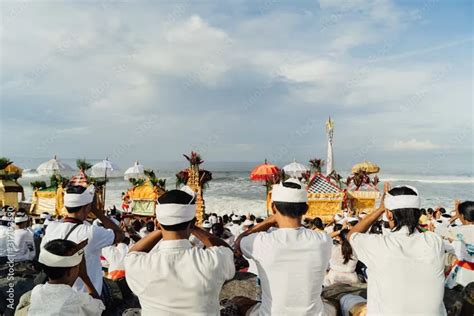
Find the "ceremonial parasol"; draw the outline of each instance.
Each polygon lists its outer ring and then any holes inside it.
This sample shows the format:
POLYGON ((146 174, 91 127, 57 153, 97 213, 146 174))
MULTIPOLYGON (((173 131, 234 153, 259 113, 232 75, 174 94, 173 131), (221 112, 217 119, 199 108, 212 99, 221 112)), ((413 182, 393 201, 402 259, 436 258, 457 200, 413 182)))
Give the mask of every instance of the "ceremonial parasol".
POLYGON ((283 167, 284 172, 290 176, 296 178, 302 177, 304 174, 310 170, 307 166, 302 164, 295 161, 283 167))
POLYGON ((352 168, 352 173, 354 174, 360 171, 363 171, 367 173, 368 174, 378 173, 380 171, 380 167, 377 165, 368 161, 364 161, 366 162, 355 164, 352 168))
POLYGON ((270 164, 269 165, 265 159, 265 163, 254 168, 251 173, 250 175, 250 179, 254 181, 267 181, 269 180, 276 174, 280 171, 278 167, 274 165, 270 164))
POLYGON ((127 180, 132 179, 130 178, 140 179, 144 179, 145 177, 144 168, 142 164, 141 166, 137 160, 134 165, 126 170, 124 174, 124 179, 127 180))
POLYGON ((92 166, 92 171, 91 173, 93 177, 99 177, 110 178, 120 176, 119 172, 120 168, 115 164, 111 162, 110 162, 107 157, 106 159, 101 161, 97 163, 92 166))
POLYGON ((44 175, 51 175, 63 172, 72 171, 72 167, 62 162, 61 162, 55 155, 54 158, 50 160, 39 165, 36 170, 39 174, 44 175))

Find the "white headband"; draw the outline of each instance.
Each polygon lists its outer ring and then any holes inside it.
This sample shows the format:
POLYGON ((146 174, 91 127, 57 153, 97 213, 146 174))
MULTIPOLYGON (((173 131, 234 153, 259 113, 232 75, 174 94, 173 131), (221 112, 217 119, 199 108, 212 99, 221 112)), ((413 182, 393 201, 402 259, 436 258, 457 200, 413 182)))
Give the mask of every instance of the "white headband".
POLYGON ((156 207, 156 217, 160 224, 167 225, 174 225, 186 222, 191 220, 195 217, 196 211, 196 204, 158 204, 156 207))
POLYGON ((1 220, 4 221, 10 222, 11 218, 5 215, 1 217, 1 220))
POLYGON ((41 213, 40 215, 40 219, 51 219, 51 215, 48 213, 41 213))
POLYGON ((39 256, 38 261, 46 266, 51 267, 73 267, 79 265, 82 260, 83 255, 85 250, 81 249, 71 256, 61 256, 54 254, 42 247, 39 256))
POLYGON ((26 215, 22 215, 24 216, 16 216, 14 219, 15 224, 16 224, 28 221, 28 216, 26 215))
POLYGON ((212 228, 212 224, 208 221, 204 221, 202 225, 202 228, 208 228, 208 229, 212 228))
POLYGON ((303 203, 305 203, 308 201, 307 192, 301 184, 300 182, 295 179, 289 180, 285 181, 295 183, 301 186, 301 189, 292 188, 284 187, 282 183, 277 184, 273 185, 272 194, 272 201, 275 202, 303 203))
POLYGON ((95 191, 95 187, 91 184, 82 194, 70 193, 65 192, 64 197, 64 206, 67 207, 79 207, 92 203, 94 196, 95 191))
POLYGON ((421 204, 421 201, 416 188, 406 185, 402 186, 398 186, 394 188, 401 187, 406 187, 411 189, 418 195, 405 195, 393 196, 388 193, 386 194, 384 202, 385 207, 390 210, 409 208, 420 208, 421 204))

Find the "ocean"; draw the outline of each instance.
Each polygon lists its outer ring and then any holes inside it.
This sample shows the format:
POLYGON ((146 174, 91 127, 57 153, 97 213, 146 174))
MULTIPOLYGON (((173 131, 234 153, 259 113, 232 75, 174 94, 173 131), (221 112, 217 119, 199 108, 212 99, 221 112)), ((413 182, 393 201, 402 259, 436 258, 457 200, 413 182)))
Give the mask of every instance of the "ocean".
MULTIPOLYGON (((204 195, 206 207, 206 212, 213 212, 219 214, 232 213, 243 214, 252 213, 258 216, 265 215, 265 188, 261 182, 254 182, 248 179, 253 163, 217 163, 207 162, 202 166, 213 173, 213 179, 205 190, 204 195)), ((403 172, 394 172, 386 173, 382 171, 379 175, 381 182, 388 181, 393 185, 406 184, 414 186, 419 190, 423 203, 423 207, 444 207, 449 210, 453 208, 455 199, 466 200, 474 200, 474 177, 470 175, 420 175, 403 172)), ((111 178, 107 184, 106 199, 106 208, 114 206, 120 208, 121 203, 121 193, 131 187, 130 183, 122 178, 111 178)), ((156 164, 154 171, 158 177, 166 180, 168 189, 175 188, 175 174, 180 170, 186 167, 186 162, 156 164)), ((31 200, 32 190, 30 182, 38 180, 48 180, 48 178, 25 172, 23 177, 19 181, 24 187, 26 200, 31 200)), ((24 168, 34 168, 42 161, 16 159, 15 163, 24 168)), ((69 164, 75 166, 74 160, 63 160, 69 164)), ((122 169, 119 175, 130 166, 120 166, 122 169)), ((341 175, 346 178, 349 172, 342 171, 341 175)), ((379 189, 383 188, 383 184, 379 184, 379 189)))

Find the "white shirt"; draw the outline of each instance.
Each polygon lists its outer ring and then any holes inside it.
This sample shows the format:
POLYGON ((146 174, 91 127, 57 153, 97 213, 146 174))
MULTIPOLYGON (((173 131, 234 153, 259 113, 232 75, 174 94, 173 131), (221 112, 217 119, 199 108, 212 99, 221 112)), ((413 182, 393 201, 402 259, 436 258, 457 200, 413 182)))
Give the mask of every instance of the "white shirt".
MULTIPOLYGON (((100 257, 102 248, 112 245, 114 241, 115 236, 113 231, 99 226, 91 225, 86 221, 80 225, 69 235, 68 240, 78 243, 88 238, 88 244, 84 249, 86 262, 87 272, 91 281, 99 295, 101 294, 103 281, 102 265, 101 264, 100 257)), ((76 224, 67 222, 53 222, 48 225, 44 236, 41 243, 41 249, 48 242, 55 239, 64 239, 67 234, 76 224)), ((87 292, 86 288, 82 280, 79 277, 74 284, 73 288, 78 291, 83 292, 87 292)))
POLYGON ((107 260, 108 264, 108 268, 109 272, 120 270, 125 270, 124 264, 124 260, 129 248, 125 243, 118 243, 117 245, 113 245, 102 249, 102 256, 107 260))
POLYGON ((51 284, 48 283, 35 286, 32 291, 30 304, 28 312, 28 316, 55 316, 70 315, 93 316, 95 315, 100 316, 105 308, 101 300, 92 298, 89 294, 75 292, 70 286, 63 284, 51 284))
POLYGON ((240 225, 238 224, 232 223, 228 228, 232 234, 233 235, 234 235, 236 239, 243 231, 240 225))
POLYGON ((255 261, 258 269, 258 274, 261 280, 262 294, 262 302, 260 308, 260 315, 324 315, 324 309, 321 297, 322 285, 331 254, 332 240, 327 234, 300 227, 296 229, 290 228, 276 229, 269 232, 263 232, 252 234, 243 238, 240 244, 243 255, 255 261))
POLYGON ((35 247, 33 233, 27 229, 14 229, 14 235, 12 251, 8 255, 12 257, 15 262, 25 261, 29 260, 33 260, 35 256, 35 247))
POLYGON ((330 269, 336 272, 348 273, 352 273, 355 272, 356 267, 358 260, 356 254, 353 252, 351 259, 345 264, 344 263, 344 258, 342 252, 342 246, 338 244, 333 246, 332 251, 331 258, 329 264, 330 265, 330 269))
POLYGON ((355 233, 351 235, 350 242, 357 256, 367 267, 370 272, 368 284, 368 296, 367 315, 391 315, 395 316, 404 315, 447 315, 443 302, 444 288, 444 251, 442 239, 434 233, 430 232, 409 234, 408 228, 404 226, 398 231, 393 232, 388 235, 382 235, 355 233))
POLYGON ((156 249, 150 253, 136 252, 129 253, 125 259, 126 278, 131 290, 138 296, 142 307, 142 315, 219 315, 219 294, 225 281, 233 278, 235 271, 232 250, 226 247, 212 247, 204 249, 192 246, 189 240, 161 240, 156 249))
POLYGON ((8 226, 6 226, 0 225, 0 257, 6 257, 8 254, 7 248, 8 232, 9 229, 8 226))

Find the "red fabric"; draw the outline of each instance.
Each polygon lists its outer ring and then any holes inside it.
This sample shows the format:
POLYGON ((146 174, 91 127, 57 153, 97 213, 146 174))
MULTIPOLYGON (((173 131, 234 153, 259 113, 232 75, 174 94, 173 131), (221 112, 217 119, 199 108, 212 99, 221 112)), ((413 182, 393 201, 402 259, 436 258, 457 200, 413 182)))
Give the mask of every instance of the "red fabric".
POLYGON ((123 270, 117 270, 109 272, 108 277, 113 280, 116 280, 121 279, 125 277, 125 271, 123 270))

